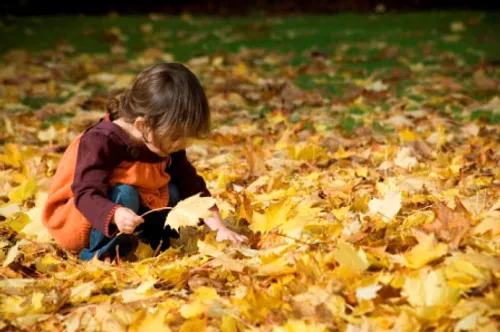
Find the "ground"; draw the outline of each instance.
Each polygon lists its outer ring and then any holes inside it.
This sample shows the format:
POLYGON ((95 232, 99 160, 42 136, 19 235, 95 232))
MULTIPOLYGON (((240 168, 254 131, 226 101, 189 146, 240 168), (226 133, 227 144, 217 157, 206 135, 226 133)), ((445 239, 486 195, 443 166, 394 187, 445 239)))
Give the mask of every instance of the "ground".
POLYGON ((3 18, 0 23, 2 62, 0 66, 0 263, 0 330, 136 331, 175 330, 271 331, 376 330, 497 330, 499 292, 500 128, 499 13, 432 12, 405 14, 225 18, 181 16, 3 18), (247 235, 250 241, 240 247, 218 242, 205 227, 185 227, 171 249, 157 255, 146 245, 140 246, 133 261, 83 263, 56 246, 41 224, 41 208, 63 150, 80 132, 103 116, 108 95, 123 91, 142 68, 159 61, 178 61, 187 65, 203 82, 212 109, 213 131, 207 140, 197 141, 188 149, 189 157, 206 180, 229 226, 247 235))

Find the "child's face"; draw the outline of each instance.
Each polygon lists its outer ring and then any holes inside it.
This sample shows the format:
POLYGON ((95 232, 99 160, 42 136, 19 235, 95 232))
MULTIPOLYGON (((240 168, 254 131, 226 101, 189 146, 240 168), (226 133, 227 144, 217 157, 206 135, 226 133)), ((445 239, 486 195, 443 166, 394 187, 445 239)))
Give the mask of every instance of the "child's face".
POLYGON ((188 148, 188 141, 186 134, 182 128, 175 129, 170 131, 161 137, 156 137, 152 131, 145 129, 145 123, 141 117, 134 122, 134 131, 133 136, 138 140, 143 142, 151 151, 160 156, 165 157, 172 153, 188 148))
POLYGON ((182 150, 186 149, 188 145, 188 141, 186 137, 181 133, 177 132, 170 135, 166 135, 160 138, 161 139, 156 139, 153 137, 148 141, 152 143, 146 143, 147 147, 153 152, 163 157, 167 156, 172 153, 182 150))

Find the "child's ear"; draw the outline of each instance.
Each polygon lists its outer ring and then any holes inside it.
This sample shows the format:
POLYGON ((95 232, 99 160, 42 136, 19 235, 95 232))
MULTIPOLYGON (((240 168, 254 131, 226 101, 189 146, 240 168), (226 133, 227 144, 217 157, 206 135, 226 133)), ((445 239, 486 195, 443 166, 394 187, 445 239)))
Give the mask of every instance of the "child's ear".
POLYGON ((135 129, 139 131, 140 133, 145 134, 146 130, 146 126, 145 119, 142 117, 137 117, 133 124, 135 129))

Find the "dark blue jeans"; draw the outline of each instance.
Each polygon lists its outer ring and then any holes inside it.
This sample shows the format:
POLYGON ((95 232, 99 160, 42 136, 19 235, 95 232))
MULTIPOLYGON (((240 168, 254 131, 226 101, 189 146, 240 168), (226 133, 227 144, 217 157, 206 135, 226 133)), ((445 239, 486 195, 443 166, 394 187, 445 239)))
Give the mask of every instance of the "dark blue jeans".
MULTIPOLYGON (((164 228, 165 217, 168 211, 152 212, 144 217, 144 223, 137 227, 134 234, 124 234, 116 235, 110 238, 105 236, 99 229, 91 228, 89 248, 83 249, 80 253, 80 259, 85 260, 91 260, 96 254, 99 259, 106 257, 115 258, 118 249, 120 257, 125 257, 135 249, 139 239, 148 243, 155 251, 161 242, 160 250, 164 250, 168 248, 169 244, 169 237, 178 238, 178 234, 168 227, 164 228)), ((129 185, 117 185, 110 190, 109 198, 114 202, 130 209, 140 215, 149 210, 140 205, 140 197, 137 189, 129 185)), ((169 185, 169 201, 168 206, 173 208, 180 200, 180 193, 178 187, 171 183, 169 185)))

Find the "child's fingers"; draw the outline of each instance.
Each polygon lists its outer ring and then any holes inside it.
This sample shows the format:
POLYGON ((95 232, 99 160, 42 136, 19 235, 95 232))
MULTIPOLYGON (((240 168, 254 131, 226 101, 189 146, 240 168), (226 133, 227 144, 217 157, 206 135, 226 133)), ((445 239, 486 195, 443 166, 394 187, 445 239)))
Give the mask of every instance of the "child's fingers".
POLYGON ((125 225, 121 231, 126 234, 132 234, 134 231, 135 229, 136 228, 128 225, 125 225))
POLYGON ((239 240, 242 242, 248 241, 248 238, 246 236, 242 235, 238 235, 239 240))

